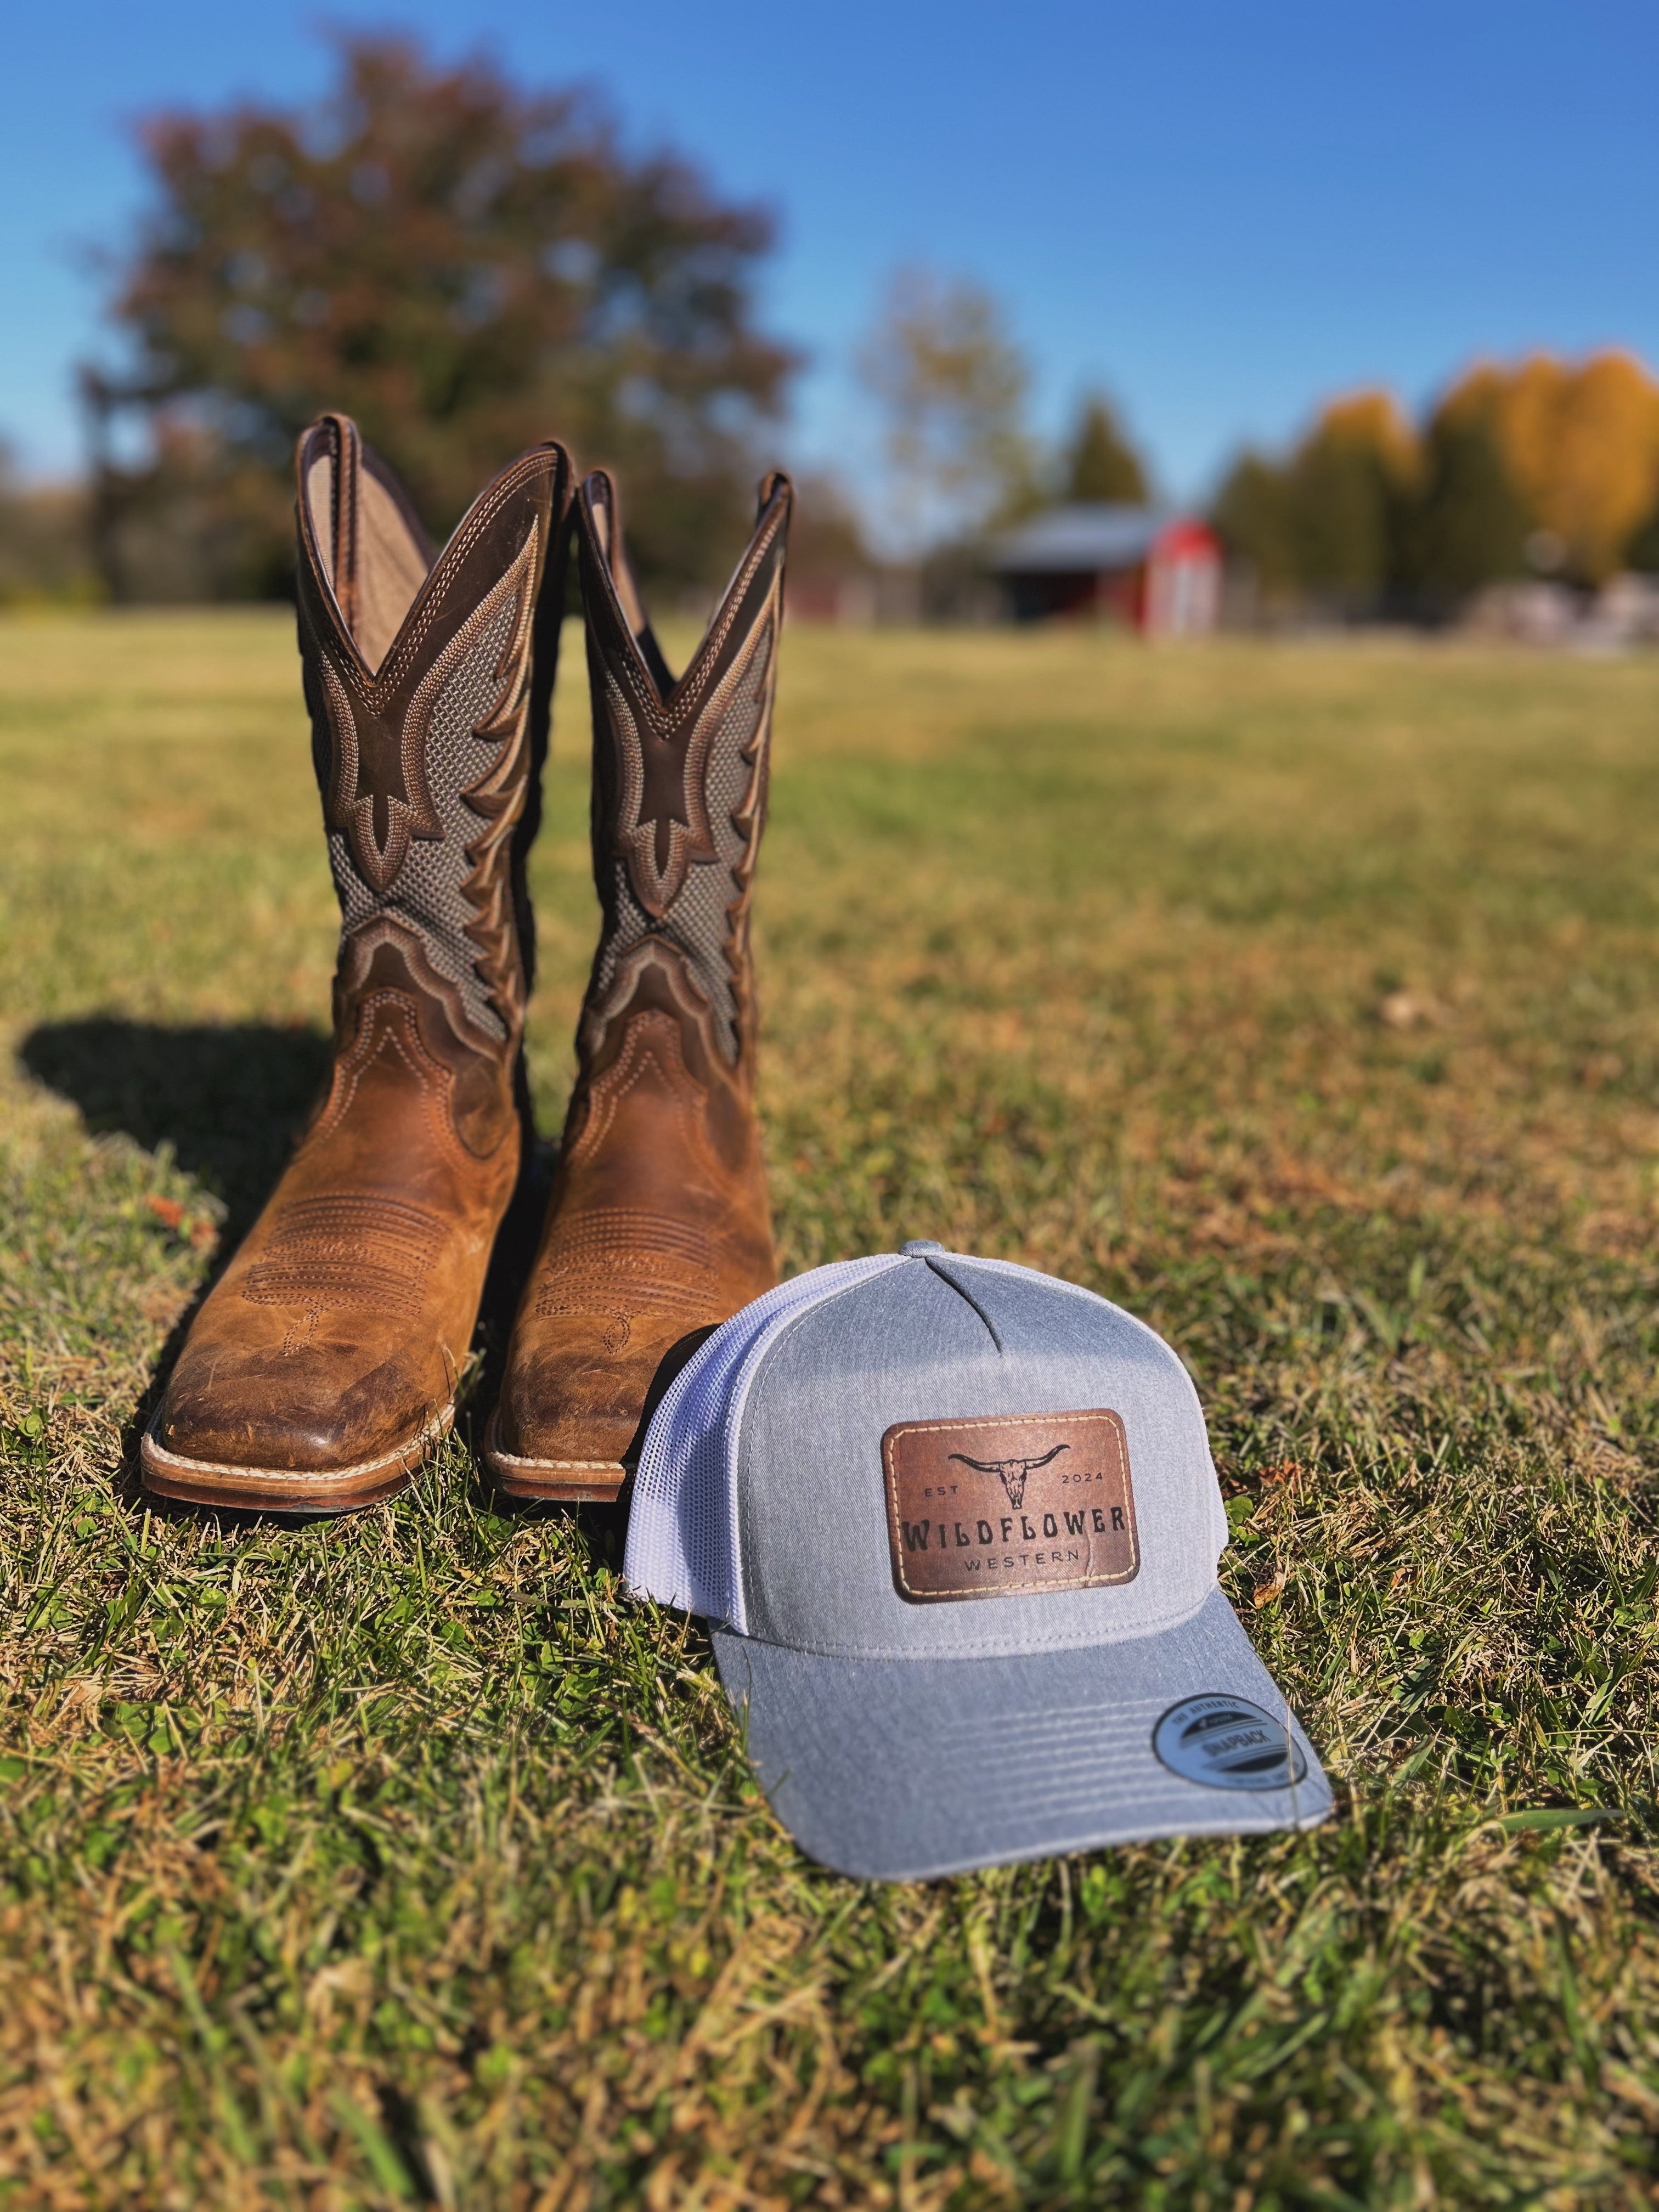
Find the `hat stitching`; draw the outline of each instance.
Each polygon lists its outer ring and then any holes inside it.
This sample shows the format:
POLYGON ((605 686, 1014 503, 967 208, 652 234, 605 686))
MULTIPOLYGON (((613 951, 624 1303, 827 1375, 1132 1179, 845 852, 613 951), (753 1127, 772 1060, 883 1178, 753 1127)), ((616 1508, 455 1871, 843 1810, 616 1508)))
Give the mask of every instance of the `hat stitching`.
POLYGON ((1195 1617, 1219 1586, 1213 1579, 1197 1603, 1185 1611, 1156 1614, 1138 1623, 1131 1635, 1107 1638, 1080 1633, 1039 1636, 1024 1639, 1018 1646, 995 1651, 927 1651, 884 1647, 877 1650, 837 1644, 774 1643, 772 1639, 751 1635, 728 1622, 714 1624, 742 1640, 805 1656, 884 1662, 896 1661, 921 1664, 950 1663, 1017 1658, 1042 1651, 1088 1650, 1133 1644, 1195 1617))

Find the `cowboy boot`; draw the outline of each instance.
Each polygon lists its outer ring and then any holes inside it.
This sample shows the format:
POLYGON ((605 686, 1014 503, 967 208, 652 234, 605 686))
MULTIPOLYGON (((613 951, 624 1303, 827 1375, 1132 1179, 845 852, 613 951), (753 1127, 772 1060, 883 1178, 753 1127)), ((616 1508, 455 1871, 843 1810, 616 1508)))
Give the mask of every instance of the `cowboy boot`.
POLYGON ((675 683, 642 611, 625 562, 611 482, 598 473, 585 480, 575 503, 593 716, 592 845, 603 927, 577 1034, 578 1071, 538 1257, 520 1306, 486 1457, 503 1492, 525 1499, 607 1499, 617 1494, 654 1376, 674 1347, 732 1315, 777 1279, 755 1099, 756 1012, 749 927, 751 880, 763 822, 791 489, 781 474, 763 483, 756 534, 687 672, 675 683))
POLYGON ((395 481, 344 417, 324 416, 300 442, 298 635, 342 931, 333 993, 334 1056, 327 1093, 264 1211, 198 1314, 142 1445, 143 1479, 152 1491, 206 1504, 316 1514, 358 1507, 396 1491, 450 1423, 495 1233, 519 1176, 525 1126, 520 1052, 532 951, 522 858, 536 812, 561 601, 568 457, 554 443, 524 454, 482 492, 438 558, 395 481))

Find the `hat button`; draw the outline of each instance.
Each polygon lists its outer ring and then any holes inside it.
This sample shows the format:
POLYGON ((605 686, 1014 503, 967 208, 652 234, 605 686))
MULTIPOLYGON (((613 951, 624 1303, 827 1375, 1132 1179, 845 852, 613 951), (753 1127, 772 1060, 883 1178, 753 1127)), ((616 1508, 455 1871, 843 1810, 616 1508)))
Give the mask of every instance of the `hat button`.
POLYGON ((913 1256, 932 1252, 939 1252, 946 1249, 937 1240, 913 1239, 903 1243, 900 1249, 903 1255, 913 1256))

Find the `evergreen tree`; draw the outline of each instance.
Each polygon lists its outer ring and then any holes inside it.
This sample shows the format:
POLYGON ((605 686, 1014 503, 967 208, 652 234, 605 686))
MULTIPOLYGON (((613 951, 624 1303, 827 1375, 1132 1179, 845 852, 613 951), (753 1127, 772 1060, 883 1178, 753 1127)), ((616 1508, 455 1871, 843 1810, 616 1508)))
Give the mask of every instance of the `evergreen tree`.
POLYGON ((1403 509, 1415 485, 1420 459, 1413 434, 1389 394, 1370 391, 1328 404, 1295 452, 1290 465, 1287 493, 1299 581, 1312 596, 1351 614, 1373 613, 1384 599, 1396 574, 1403 509))
POLYGON ((1286 459, 1279 464, 1248 452, 1236 465, 1217 500, 1214 520, 1229 547, 1249 563, 1268 595, 1296 596, 1351 615, 1371 614, 1385 601, 1396 579, 1402 519, 1420 467, 1415 437, 1390 395, 1367 391, 1328 404, 1286 459))
POLYGON ((1650 574, 1659 573, 1659 505, 1639 527, 1628 543, 1625 550, 1624 562, 1626 567, 1639 573, 1650 574))
POLYGON ((1357 443, 1316 433, 1297 453, 1291 465, 1286 490, 1298 580, 1311 594, 1353 611, 1363 611, 1379 599, 1389 579, 1393 555, 1392 503, 1389 483, 1374 453, 1357 443))
POLYGON ((1431 606, 1452 607, 1483 586, 1526 573, 1524 544, 1532 520, 1508 467, 1493 425, 1475 411, 1443 406, 1431 419, 1425 440, 1425 466, 1420 495, 1408 516, 1402 546, 1403 577, 1431 606))
POLYGON ((1066 495, 1073 501, 1145 504, 1150 496, 1147 476, 1141 459, 1123 434, 1105 398, 1095 394, 1085 402, 1066 453, 1066 495))
POLYGON ((1212 504, 1211 519, 1230 557, 1249 568, 1261 590, 1268 596, 1281 598, 1298 586, 1300 577, 1286 470, 1249 448, 1233 464, 1212 504))

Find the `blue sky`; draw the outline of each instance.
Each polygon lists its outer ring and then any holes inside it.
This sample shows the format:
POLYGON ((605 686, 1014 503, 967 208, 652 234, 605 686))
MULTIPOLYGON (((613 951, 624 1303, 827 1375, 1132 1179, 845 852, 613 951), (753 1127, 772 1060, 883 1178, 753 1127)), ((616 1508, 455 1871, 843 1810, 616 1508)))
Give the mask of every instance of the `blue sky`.
POLYGON ((527 81, 602 87, 636 149, 668 142, 700 161, 725 191, 775 206, 782 240, 763 288, 766 317, 811 356, 784 443, 795 463, 832 464, 866 488, 877 482, 878 446, 850 359, 895 264, 912 260, 977 277, 1000 295, 1036 369, 1035 414, 1054 430, 1091 383, 1113 392, 1170 492, 1198 496, 1240 441, 1283 440, 1325 393, 1381 380, 1414 404, 1476 354, 1626 343, 1659 364, 1659 11, 1651 0, 1468 0, 1152 5, 855 0, 766 7, 751 1, 400 0, 394 7, 169 0, 143 9, 88 0, 11 13, 0 81, 0 431, 33 471, 64 471, 78 459, 71 364, 106 341, 85 249, 120 244, 143 195, 129 125, 154 106, 313 94, 330 69, 318 21, 417 27, 444 56, 485 45, 527 81))

